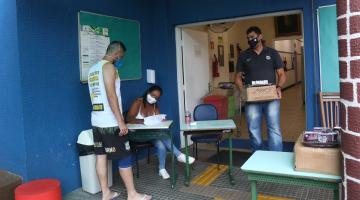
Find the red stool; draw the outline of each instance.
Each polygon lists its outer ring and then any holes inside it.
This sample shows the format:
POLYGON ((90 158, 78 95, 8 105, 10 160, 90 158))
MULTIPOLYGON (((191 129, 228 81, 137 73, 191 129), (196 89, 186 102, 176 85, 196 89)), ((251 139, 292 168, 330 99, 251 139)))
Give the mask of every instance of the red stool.
POLYGON ((62 199, 61 194, 61 190, 60 183, 58 180, 54 179, 38 179, 40 180, 36 180, 28 182, 19 186, 15 189, 15 200, 60 200, 62 199))

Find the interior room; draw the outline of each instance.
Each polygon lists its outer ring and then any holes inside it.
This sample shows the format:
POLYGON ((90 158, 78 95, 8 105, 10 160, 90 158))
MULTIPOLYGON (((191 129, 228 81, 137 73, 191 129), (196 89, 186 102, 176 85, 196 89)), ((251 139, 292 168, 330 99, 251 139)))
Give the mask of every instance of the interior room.
MULTIPOLYGON (((278 51, 283 61, 287 79, 283 89, 284 97, 281 102, 281 120, 283 141, 288 142, 290 152, 292 147, 306 126, 305 113, 304 67, 302 21, 302 13, 298 11, 291 11, 283 13, 273 13, 256 16, 251 16, 238 19, 228 19, 225 21, 217 21, 216 23, 206 22, 197 23, 196 25, 190 25, 180 26, 178 31, 181 32, 181 48, 183 48, 182 63, 177 67, 183 70, 181 79, 185 79, 185 85, 196 85, 197 87, 188 87, 183 98, 179 92, 179 101, 183 100, 186 108, 180 108, 180 110, 193 110, 197 104, 206 102, 206 97, 217 96, 225 97, 228 106, 225 114, 226 118, 231 118, 235 119, 238 129, 234 135, 237 138, 239 145, 236 149, 244 151, 249 150, 249 146, 247 143, 248 133, 244 113, 239 111, 241 106, 243 112, 246 102, 242 100, 237 87, 233 85, 229 88, 224 87, 224 84, 229 83, 234 84, 237 60, 241 52, 249 48, 247 43, 246 34, 246 29, 252 26, 257 26, 262 30, 266 46, 273 48, 278 51), (297 32, 283 33, 279 33, 275 22, 281 18, 290 18, 294 16, 297 19, 297 32), (207 52, 203 50, 208 48, 207 52)), ((263 132, 265 138, 266 136, 266 129, 264 120, 263 125, 263 132)), ((214 145, 202 145, 203 148, 210 148, 214 145)))

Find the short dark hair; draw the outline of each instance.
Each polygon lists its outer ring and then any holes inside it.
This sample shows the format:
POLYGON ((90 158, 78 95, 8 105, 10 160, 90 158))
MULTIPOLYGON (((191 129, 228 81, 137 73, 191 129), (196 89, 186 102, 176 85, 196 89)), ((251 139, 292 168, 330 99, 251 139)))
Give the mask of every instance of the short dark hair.
POLYGON ((127 49, 126 48, 126 47, 122 41, 112 41, 108 46, 106 52, 107 55, 112 54, 120 50, 120 47, 125 53, 127 49))
POLYGON ((254 32, 259 35, 262 34, 261 29, 259 27, 255 26, 252 26, 248 28, 246 32, 246 34, 248 34, 252 32, 254 32))

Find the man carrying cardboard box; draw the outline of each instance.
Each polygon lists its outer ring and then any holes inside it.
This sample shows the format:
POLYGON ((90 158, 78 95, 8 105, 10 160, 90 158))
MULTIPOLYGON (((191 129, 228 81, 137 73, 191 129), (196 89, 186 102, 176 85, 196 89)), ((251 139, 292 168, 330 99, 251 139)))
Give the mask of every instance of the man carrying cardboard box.
POLYGON ((247 37, 250 48, 240 54, 237 64, 237 73, 235 77, 235 82, 241 93, 245 92, 242 80, 242 73, 245 73, 245 85, 250 86, 259 83, 276 85, 277 99, 262 101, 257 101, 247 102, 245 109, 245 113, 247 121, 248 129, 252 150, 255 151, 262 148, 262 116, 265 115, 268 133, 268 142, 269 150, 274 151, 282 151, 282 139, 280 127, 280 110, 281 88, 284 84, 286 80, 286 76, 284 71, 282 59, 277 51, 271 48, 264 46, 262 41, 263 37, 260 28, 253 26, 247 30, 247 37), (275 78, 277 74, 278 79, 275 78))

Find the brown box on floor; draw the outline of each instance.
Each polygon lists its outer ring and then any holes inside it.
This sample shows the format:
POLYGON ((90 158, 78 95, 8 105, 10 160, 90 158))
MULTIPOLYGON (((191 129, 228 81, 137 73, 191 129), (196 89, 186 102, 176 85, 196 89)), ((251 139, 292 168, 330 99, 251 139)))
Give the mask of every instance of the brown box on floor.
POLYGON ((20 176, 19 176, 3 170, 0 170, 0 199, 3 200, 13 200, 14 198, 14 194, 15 188, 21 184, 22 182, 22 180, 20 176))
POLYGON ((302 133, 296 142, 294 149, 295 159, 295 170, 297 171, 314 172, 334 175, 341 176, 341 155, 340 148, 319 148, 307 147, 302 144, 302 137, 303 137, 302 133))
POLYGON ((257 86, 247 87, 246 90, 246 101, 249 102, 267 101, 270 100, 278 99, 278 97, 275 85, 267 85, 265 86, 257 86))

